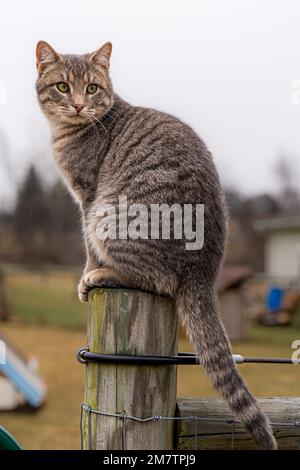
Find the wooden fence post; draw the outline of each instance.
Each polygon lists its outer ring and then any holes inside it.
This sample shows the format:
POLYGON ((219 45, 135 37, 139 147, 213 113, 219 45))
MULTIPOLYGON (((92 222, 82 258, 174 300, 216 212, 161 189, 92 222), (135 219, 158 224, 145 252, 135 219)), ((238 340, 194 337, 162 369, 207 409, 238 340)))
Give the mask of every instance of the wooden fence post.
MULTIPOLYGON (((130 450, 146 449, 151 450, 159 449, 168 450, 173 449, 174 435, 174 421, 157 421, 140 422, 126 419, 126 415, 141 418, 156 416, 175 416, 177 371, 175 366, 147 366, 87 363, 86 371, 85 407, 107 413, 124 413, 124 419, 100 415, 84 410, 82 425, 82 440, 84 449, 109 450, 125 449, 130 450)), ((177 355, 178 335, 178 323, 173 304, 169 299, 140 291, 121 289, 101 289, 93 289, 90 295, 88 329, 88 347, 91 352, 107 354, 142 355, 177 355)))

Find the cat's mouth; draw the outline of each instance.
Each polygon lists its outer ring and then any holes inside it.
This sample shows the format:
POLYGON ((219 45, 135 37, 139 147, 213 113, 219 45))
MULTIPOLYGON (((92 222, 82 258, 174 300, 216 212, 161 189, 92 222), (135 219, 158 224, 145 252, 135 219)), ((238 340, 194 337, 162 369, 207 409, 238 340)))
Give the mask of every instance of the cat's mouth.
POLYGON ((87 110, 85 109, 84 109, 79 112, 78 112, 75 110, 68 110, 68 111, 63 113, 64 119, 76 123, 88 122, 89 120, 89 114, 87 110))
POLYGON ((87 114, 83 113, 75 113, 71 115, 73 116, 71 117, 78 118, 87 118, 87 114))
POLYGON ((68 108, 61 110, 60 118, 61 122, 62 120, 67 122, 71 124, 94 124, 99 121, 99 117, 96 115, 95 110, 92 109, 87 107, 84 108, 78 112, 78 111, 69 107, 68 108))
POLYGON ((82 109, 81 111, 77 111, 75 110, 70 112, 70 114, 71 116, 76 118, 78 117, 80 118, 89 116, 88 115, 88 113, 86 109, 82 109))

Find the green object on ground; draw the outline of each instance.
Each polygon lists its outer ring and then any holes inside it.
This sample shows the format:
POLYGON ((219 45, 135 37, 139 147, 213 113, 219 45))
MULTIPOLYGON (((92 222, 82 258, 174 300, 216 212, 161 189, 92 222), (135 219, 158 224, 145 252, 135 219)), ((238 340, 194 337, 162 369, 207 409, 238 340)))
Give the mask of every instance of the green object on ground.
POLYGON ((0 426, 0 450, 22 450, 21 447, 14 437, 4 428, 0 426))

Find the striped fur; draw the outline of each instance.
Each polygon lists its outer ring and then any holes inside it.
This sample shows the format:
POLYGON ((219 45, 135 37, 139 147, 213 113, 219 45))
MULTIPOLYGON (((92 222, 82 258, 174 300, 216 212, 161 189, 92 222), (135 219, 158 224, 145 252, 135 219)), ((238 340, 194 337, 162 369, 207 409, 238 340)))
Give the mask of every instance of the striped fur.
POLYGON ((111 47, 106 45, 95 53, 81 56, 57 54, 47 43, 41 42, 37 48, 37 62, 39 73, 36 88, 41 107, 50 122, 54 155, 64 180, 81 208, 87 253, 87 264, 79 288, 80 299, 86 301, 92 285, 124 285, 171 296, 175 300, 179 316, 184 323, 203 365, 213 384, 248 430, 259 448, 274 449, 276 445, 269 423, 243 381, 232 359, 230 347, 219 316, 214 290, 215 282, 223 257, 226 235, 226 209, 223 193, 211 155, 204 143, 191 128, 174 117, 155 110, 132 106, 121 99, 113 91, 108 69, 111 47), (117 206, 119 195, 126 195, 129 203, 144 203, 148 208, 151 203, 205 204, 205 242, 203 248, 197 251, 186 251, 185 240, 99 240, 96 234, 100 216, 97 212, 100 204, 111 204, 117 206), (90 82, 99 84, 99 91, 95 96, 87 97, 85 89, 90 82), (63 81, 70 85, 70 93, 63 95, 57 91, 55 84, 63 81), (74 114, 73 104, 79 100, 86 110, 79 116, 74 114))

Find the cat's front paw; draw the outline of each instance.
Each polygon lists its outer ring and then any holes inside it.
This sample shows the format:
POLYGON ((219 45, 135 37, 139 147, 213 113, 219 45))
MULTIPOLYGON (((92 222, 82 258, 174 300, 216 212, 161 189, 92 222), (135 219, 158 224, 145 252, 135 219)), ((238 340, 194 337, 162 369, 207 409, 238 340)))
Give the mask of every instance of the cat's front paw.
POLYGON ((83 276, 83 277, 80 281, 78 287, 78 293, 79 299, 80 301, 85 303, 88 302, 88 294, 92 287, 85 283, 85 276, 83 276))
POLYGON ((110 268, 101 267, 92 270, 84 274, 79 284, 78 288, 78 292, 80 301, 84 302, 88 302, 88 295, 90 290, 96 287, 108 287, 113 288, 128 287, 126 282, 117 272, 110 268))
POLYGON ((97 268, 87 273, 84 277, 84 281, 87 286, 90 286, 90 289, 94 287, 112 287, 110 288, 122 287, 122 283, 115 277, 113 272, 109 269, 105 268, 97 268))

